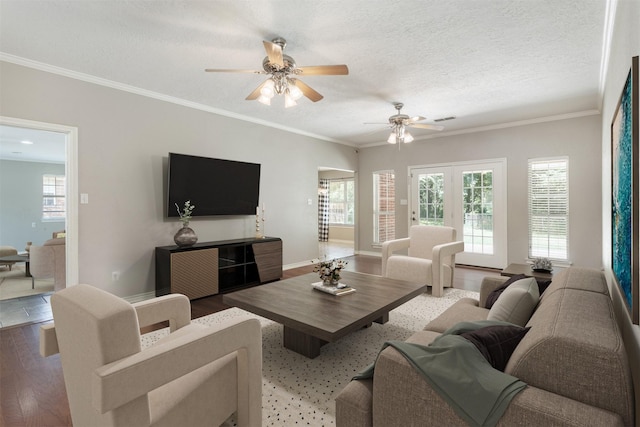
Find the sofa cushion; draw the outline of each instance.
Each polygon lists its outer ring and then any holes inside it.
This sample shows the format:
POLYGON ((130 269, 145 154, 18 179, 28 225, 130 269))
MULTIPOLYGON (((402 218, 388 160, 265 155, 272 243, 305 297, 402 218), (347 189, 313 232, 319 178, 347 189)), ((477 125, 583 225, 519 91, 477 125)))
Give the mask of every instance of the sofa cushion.
POLYGON ((474 331, 466 332, 460 335, 475 345, 489 363, 497 370, 504 371, 506 365, 516 347, 530 328, 526 328, 515 325, 495 325, 478 329, 474 331))
POLYGON ((388 258, 386 266, 386 277, 418 283, 422 283, 431 285, 432 270, 432 261, 429 259, 425 259, 402 255, 394 255, 388 258))
MULTIPOLYGON (((518 378, 532 386, 619 414, 624 418, 624 425, 633 425, 633 389, 626 350, 617 323, 610 297, 601 293, 564 287, 544 296, 527 325, 532 327, 516 348, 504 371, 518 378)), ((594 269, 591 274, 580 276, 587 281, 594 281, 604 274, 594 269)), ((581 286, 574 281, 570 286, 581 286)))
POLYGON ((462 298, 456 302, 441 314, 426 325, 424 329, 425 330, 441 333, 458 323, 465 321, 472 321, 487 320, 487 316, 490 310, 478 306, 478 300, 471 298, 462 298))
POLYGON ((594 269, 579 267, 571 267, 563 270, 553 276, 553 280, 543 295, 541 295, 541 301, 548 297, 552 293, 561 289, 576 289, 609 295, 608 287, 603 274, 599 271, 594 269))
POLYGON ((512 276, 505 282, 500 286, 491 292, 487 297, 485 304, 485 308, 491 309, 493 305, 508 286, 517 281, 528 277, 522 274, 512 276))
POLYGON ((490 310, 487 316, 487 320, 497 320, 515 324, 521 326, 525 326, 539 301, 539 292, 537 283, 535 278, 526 278, 517 281, 505 289, 490 310))

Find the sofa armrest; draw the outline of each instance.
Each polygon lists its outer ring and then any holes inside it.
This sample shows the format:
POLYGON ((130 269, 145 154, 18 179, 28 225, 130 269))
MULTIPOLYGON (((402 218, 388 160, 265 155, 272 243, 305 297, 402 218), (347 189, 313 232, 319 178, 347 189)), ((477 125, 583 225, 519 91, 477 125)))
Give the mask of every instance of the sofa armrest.
POLYGON ((393 252, 403 249, 408 248, 410 243, 410 238, 406 238, 396 239, 387 241, 382 243, 381 255, 382 259, 382 276, 385 277, 386 269, 386 263, 388 258, 393 255, 393 252))
POLYGON ((485 276, 481 283, 479 298, 479 307, 485 308, 486 304, 487 298, 489 294, 507 281, 510 277, 502 276, 485 276))
POLYGON ((168 320, 171 333, 191 323, 191 307, 189 299, 185 295, 179 294, 169 294, 132 304, 136 311, 140 328, 148 326, 168 320))
MULTIPOLYGON (((407 361, 401 354, 392 347, 387 347, 380 355, 376 364, 373 382, 373 425, 430 425, 467 426, 466 422, 456 414, 451 407, 407 361)), ((498 426, 529 425, 624 426, 622 418, 615 413, 579 402, 563 396, 530 386, 528 386, 514 398, 498 423, 498 426)))
MULTIPOLYGON (((92 397, 93 405, 100 413, 104 413, 129 402, 157 388, 227 355, 237 352, 239 383, 248 385, 239 391, 241 401, 261 401, 262 377, 262 350, 261 327, 259 321, 254 318, 242 317, 211 327, 196 330, 191 333, 149 348, 141 352, 103 366, 95 370, 92 379, 92 397)), ((260 422, 259 418, 247 425, 255 425, 260 422)))

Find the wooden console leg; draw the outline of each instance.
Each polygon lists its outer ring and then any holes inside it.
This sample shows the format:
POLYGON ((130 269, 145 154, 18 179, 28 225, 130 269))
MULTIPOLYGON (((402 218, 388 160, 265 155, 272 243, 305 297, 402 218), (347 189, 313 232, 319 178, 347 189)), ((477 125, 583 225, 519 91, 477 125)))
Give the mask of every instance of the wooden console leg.
POLYGON ((283 346, 288 349, 292 350, 309 358, 316 358, 320 353, 320 349, 322 345, 326 344, 326 341, 284 326, 283 329, 283 346))

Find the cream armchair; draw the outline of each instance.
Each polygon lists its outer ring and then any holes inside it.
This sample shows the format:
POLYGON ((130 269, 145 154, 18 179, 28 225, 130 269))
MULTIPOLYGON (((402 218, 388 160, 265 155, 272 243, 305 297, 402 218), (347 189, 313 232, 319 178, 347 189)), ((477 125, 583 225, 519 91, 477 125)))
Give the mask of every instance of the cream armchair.
POLYGON ((54 289, 57 291, 66 287, 66 238, 55 238, 47 240, 42 246, 31 245, 29 251, 30 273, 32 277, 32 288, 34 279, 54 279, 54 289))
POLYGON ((261 426, 262 355, 261 328, 258 319, 244 317, 209 327, 190 322, 190 303, 186 295, 172 294, 133 304, 89 285, 76 285, 52 294, 51 303, 55 323, 42 326, 40 332, 40 352, 44 356, 60 353, 73 424, 79 426, 208 426, 219 425, 236 412, 238 426, 261 426), (169 319, 171 333, 147 349, 141 350, 140 328, 169 319))
POLYGON ((432 286, 432 296, 442 296, 444 287, 452 287, 455 267, 455 254, 464 251, 464 243, 456 240, 456 231, 453 227, 437 226, 413 225, 410 230, 409 237, 405 238, 387 241, 382 244, 382 276, 425 284, 432 286), (408 255, 393 254, 400 250, 408 251, 408 255))

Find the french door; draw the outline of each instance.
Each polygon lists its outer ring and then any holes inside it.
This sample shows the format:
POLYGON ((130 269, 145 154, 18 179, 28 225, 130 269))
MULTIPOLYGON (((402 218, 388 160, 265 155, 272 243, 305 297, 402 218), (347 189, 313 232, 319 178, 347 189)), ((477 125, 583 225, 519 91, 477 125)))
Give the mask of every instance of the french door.
POLYGON ((446 225, 456 228, 458 240, 463 240, 465 244, 465 252, 456 255, 456 263, 497 268, 505 268, 507 260, 507 223, 506 186, 504 180, 504 172, 506 168, 506 159, 461 163, 411 168, 411 187, 410 224, 435 225, 446 225))

